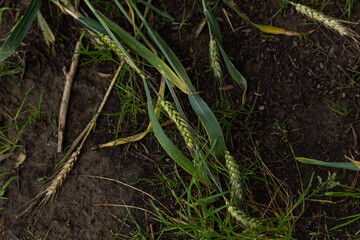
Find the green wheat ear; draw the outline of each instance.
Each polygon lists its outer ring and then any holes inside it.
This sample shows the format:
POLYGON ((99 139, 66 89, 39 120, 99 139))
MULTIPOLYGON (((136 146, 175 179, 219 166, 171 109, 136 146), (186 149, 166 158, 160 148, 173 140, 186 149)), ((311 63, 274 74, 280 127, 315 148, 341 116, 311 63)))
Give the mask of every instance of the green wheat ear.
POLYGON ((222 64, 219 49, 216 41, 212 34, 210 34, 209 49, 209 53, 210 65, 213 75, 216 80, 218 85, 222 88, 225 84, 223 79, 222 64))
POLYGON ((246 228, 255 229, 261 226, 261 222, 259 220, 248 215, 243 211, 238 208, 234 206, 228 206, 227 209, 231 216, 233 217, 246 228))
MULTIPOLYGON (((241 181, 241 177, 238 165, 235 160, 233 156, 231 155, 229 151, 226 150, 225 155, 225 161, 227 169, 229 173, 230 183, 231 188, 234 189, 234 198, 238 200, 243 200, 244 195, 243 193, 241 181)), ((227 209, 231 216, 237 221, 242 224, 245 228, 254 229, 259 228, 257 227, 261 226, 261 221, 248 215, 242 210, 235 206, 228 206, 227 209)), ((226 200, 226 204, 229 204, 228 200, 226 200)))
POLYGON ((195 144, 193 140, 194 138, 192 133, 191 132, 190 127, 186 121, 180 114, 170 101, 162 100, 161 99, 160 104, 165 111, 169 115, 170 119, 174 121, 181 134, 183 137, 186 144, 188 148, 194 151, 196 150, 195 144))
POLYGON ((230 181, 230 185, 233 190, 234 188, 234 194, 237 200, 243 200, 243 193, 241 181, 241 178, 238 165, 235 160, 233 156, 231 155, 229 151, 226 151, 225 156, 225 161, 227 169, 229 173, 230 181))
POLYGON ((120 58, 125 60, 124 55, 115 43, 111 40, 109 36, 99 33, 97 34, 100 36, 100 40, 112 49, 120 58))
POLYGON ((310 18, 311 19, 316 21, 328 28, 339 33, 340 35, 345 37, 349 37, 355 41, 358 41, 359 37, 359 36, 356 32, 340 23, 340 20, 334 18, 326 15, 311 8, 301 4, 290 2, 295 7, 298 12, 310 18))

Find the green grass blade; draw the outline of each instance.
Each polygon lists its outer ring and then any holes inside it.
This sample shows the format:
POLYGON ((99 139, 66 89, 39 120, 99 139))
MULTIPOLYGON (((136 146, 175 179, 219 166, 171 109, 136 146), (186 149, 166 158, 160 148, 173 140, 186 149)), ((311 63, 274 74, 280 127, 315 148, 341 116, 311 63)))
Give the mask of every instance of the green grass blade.
POLYGON ((322 166, 339 168, 346 169, 354 171, 360 171, 360 170, 354 163, 350 162, 326 162, 313 159, 306 158, 300 157, 296 157, 296 160, 303 163, 308 164, 317 165, 322 166))
POLYGON ((97 34, 100 33, 106 35, 107 35, 107 33, 106 31, 98 21, 90 18, 84 17, 79 17, 78 19, 79 23, 92 32, 97 33, 97 34))
MULTIPOLYGON (((156 51, 154 47, 148 39, 142 32, 140 28, 135 24, 135 28, 140 37, 141 37, 150 49, 156 54, 156 51)), ((115 0, 115 2, 118 7, 122 13, 126 18, 130 24, 134 24, 131 18, 127 12, 123 7, 118 0, 115 0)))
MULTIPOLYGON (((129 33, 113 22, 100 13, 96 13, 99 17, 110 30, 115 37, 114 41, 118 43, 119 41, 123 43, 130 49, 141 56, 157 69, 160 73, 169 80, 172 84, 176 86, 185 93, 189 94, 187 87, 167 65, 157 56, 150 50, 133 37, 129 33)), ((100 24, 93 20, 88 18, 80 17, 79 20, 81 23, 91 30, 92 29, 97 29, 104 32, 104 27, 100 28, 100 24)))
POLYGON ((222 46, 218 44, 219 48, 223 58, 225 64, 231 76, 239 85, 243 86, 244 90, 242 98, 242 104, 245 104, 246 98, 247 86, 247 82, 245 78, 243 76, 234 66, 230 60, 222 46))
POLYGON ((10 33, 3 44, 0 48, 0 62, 1 62, 11 55, 13 53, 14 53, 17 48, 23 40, 25 36, 29 30, 34 20, 37 13, 41 6, 42 2, 41 0, 32 0, 26 10, 25 13, 11 31, 10 33))
POLYGON ((174 101, 175 104, 181 116, 186 119, 185 115, 183 111, 177 96, 176 95, 171 85, 167 79, 165 79, 165 81, 171 96, 174 101))
MULTIPOLYGON (((118 48, 118 51, 116 51, 120 58, 124 58, 126 60, 127 64, 131 66, 141 77, 143 77, 143 73, 142 72, 134 62, 133 60, 128 53, 124 48, 122 44, 119 40, 110 29, 108 24, 104 21, 104 19, 109 21, 115 25, 116 27, 117 25, 109 20, 101 13, 96 10, 92 5, 89 0, 84 0, 87 5, 91 10, 98 20, 103 28, 105 29, 106 33, 106 35, 110 36, 113 41, 114 41, 118 48)), ((111 44, 113 43, 108 43, 111 44)))
POLYGON ((169 21, 171 22, 175 21, 175 19, 166 13, 158 9, 153 5, 143 0, 136 0, 136 2, 138 2, 144 5, 159 15, 165 18, 169 21))
POLYGON ((17 176, 13 176, 9 179, 8 179, 6 183, 1 187, 0 192, 0 198, 1 198, 5 199, 3 197, 5 193, 5 191, 8 186, 11 182, 17 178, 17 176))
POLYGON ((170 64, 176 73, 182 81, 188 88, 191 93, 195 93, 197 91, 196 90, 189 77, 184 67, 178 58, 175 54, 162 38, 160 36, 155 30, 152 35, 156 37, 156 44, 157 42, 159 48, 161 49, 167 60, 170 64))
POLYGON ((192 106, 195 111, 200 119, 209 137, 211 145, 214 145, 213 149, 216 157, 220 160, 224 159, 225 153, 225 142, 223 134, 220 126, 215 116, 211 110, 202 98, 197 94, 192 94, 194 95, 189 95, 189 99, 192 106))
MULTIPOLYGON (((93 12, 100 22, 101 25, 104 30, 112 39, 117 45, 128 61, 137 72, 141 75, 141 72, 128 54, 124 49, 120 42, 124 43, 126 46, 144 58, 158 70, 163 76, 167 78, 176 86, 185 93, 188 94, 187 88, 180 80, 176 75, 162 60, 151 51, 133 37, 119 26, 107 18, 101 13, 95 10, 94 8, 88 0, 85 0, 86 3, 93 12)), ((96 30, 95 26, 100 30, 99 24, 97 24, 92 20, 84 18, 80 18, 83 23, 91 28, 96 30)))
MULTIPOLYGON (((148 85, 145 79, 143 79, 143 81, 146 93, 149 116, 152 127, 156 137, 161 145, 171 158, 185 170, 191 174, 193 176, 195 176, 196 170, 194 165, 172 142, 166 135, 156 117, 152 103, 149 90, 148 85)), ((208 181, 206 184, 209 185, 208 181)))
POLYGON ((145 59, 152 65, 165 77, 173 84, 185 93, 189 94, 188 88, 170 68, 167 64, 166 64, 156 55, 133 37, 127 32, 111 21, 104 16, 103 20, 109 27, 113 32, 117 38, 123 41, 125 45, 145 59))
POLYGON ((191 93, 196 93, 195 88, 191 82, 184 67, 183 66, 180 61, 174 53, 166 43, 155 30, 152 29, 142 15, 138 8, 133 3, 133 7, 136 12, 152 38, 159 48, 178 76, 187 87, 188 89, 191 93))
POLYGON ((223 45, 222 40, 222 38, 220 28, 214 16, 208 9, 205 4, 204 0, 203 1, 203 6, 204 14, 206 18, 208 24, 209 30, 209 31, 215 38, 217 40, 218 44, 222 46, 223 45))

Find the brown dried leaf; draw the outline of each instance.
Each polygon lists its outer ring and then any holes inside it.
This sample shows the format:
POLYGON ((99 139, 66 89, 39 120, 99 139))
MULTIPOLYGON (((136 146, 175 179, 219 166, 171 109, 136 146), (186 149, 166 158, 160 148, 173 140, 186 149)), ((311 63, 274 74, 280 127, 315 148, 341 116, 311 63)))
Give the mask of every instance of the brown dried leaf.
POLYGON ((230 90, 234 88, 234 85, 228 85, 226 86, 217 88, 222 91, 226 91, 230 90))
POLYGON ((102 78, 107 78, 111 76, 111 74, 99 72, 97 72, 97 75, 102 78))
POLYGON ((25 160, 26 158, 26 154, 22 153, 20 153, 18 157, 17 162, 15 166, 16 169, 18 169, 25 160))

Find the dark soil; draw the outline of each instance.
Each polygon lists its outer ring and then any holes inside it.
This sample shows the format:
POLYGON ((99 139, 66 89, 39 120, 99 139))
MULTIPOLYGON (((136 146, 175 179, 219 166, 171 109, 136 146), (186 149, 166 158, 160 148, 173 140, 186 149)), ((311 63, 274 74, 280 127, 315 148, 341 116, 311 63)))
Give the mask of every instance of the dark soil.
MULTIPOLYGON (((294 155, 329 161, 346 161, 344 155, 356 155, 358 149, 357 134, 360 130, 359 111, 359 75, 350 70, 358 70, 358 52, 353 43, 325 28, 315 24, 299 14, 291 7, 277 15, 272 21, 268 21, 280 7, 276 0, 260 1, 240 1, 239 7, 255 22, 303 32, 316 30, 304 38, 279 35, 269 35, 263 36, 240 19, 221 2, 217 9, 216 16, 221 28, 225 49, 236 67, 246 78, 249 86, 247 104, 256 106, 250 119, 245 123, 245 115, 224 116, 218 113, 218 117, 231 119, 231 123, 227 146, 243 166, 249 166, 255 159, 254 152, 248 147, 251 141, 256 145, 264 163, 279 181, 288 187, 294 202, 299 196, 300 186, 299 171, 305 186, 311 174, 326 178, 329 170, 344 176, 340 183, 351 185, 359 175, 350 172, 296 163, 294 155), (346 117, 332 112, 325 99, 347 106, 350 111, 346 117), (223 12, 223 8, 233 15, 229 16, 235 32, 231 28, 223 12)), ((19 49, 18 55, 26 61, 22 81, 3 75, 0 80, 0 126, 5 126, 14 122, 8 117, 7 112, 16 113, 27 91, 31 88, 23 109, 37 108, 42 93, 41 117, 25 129, 19 141, 20 146, 8 160, 2 163, 1 171, 13 169, 20 151, 26 154, 26 159, 19 172, 20 182, 13 181, 6 190, 6 200, 0 200, 1 210, 0 239, 27 238, 32 231, 38 237, 44 237, 49 230, 48 239, 113 239, 118 232, 130 236, 137 228, 130 222, 122 222, 129 215, 125 207, 103 206, 98 204, 119 204, 152 209, 145 196, 139 192, 114 182, 87 176, 89 175, 106 177, 131 184, 157 197, 158 190, 142 179, 155 179, 154 173, 158 173, 157 167, 151 160, 161 159, 165 153, 151 133, 140 142, 94 151, 90 147, 113 140, 117 118, 109 115, 102 115, 86 143, 78 161, 51 206, 44 211, 35 223, 37 209, 19 216, 45 184, 40 178, 51 177, 54 173, 53 169, 63 156, 56 152, 57 130, 52 121, 57 121, 64 83, 63 66, 69 68, 74 46, 81 33, 81 27, 69 16, 51 20, 50 10, 55 16, 58 10, 53 4, 50 9, 44 5, 42 11, 52 29, 57 29, 56 56, 52 54, 43 39, 39 28, 35 23, 19 49)), ((208 62, 208 31, 206 26, 197 38, 193 29, 204 19, 200 2, 197 2, 185 25, 179 31, 176 24, 154 22, 154 26, 186 67, 192 80, 198 79, 199 93, 215 111, 219 104, 216 100, 217 90, 208 82, 211 75, 208 62)), ((66 147, 70 145, 91 119, 94 111, 100 104, 111 79, 101 77, 97 72, 114 74, 117 65, 107 62, 95 67, 90 64, 80 66, 72 89, 66 131, 66 147)), ((293 237, 297 239, 310 239, 311 233, 318 233, 316 239, 327 239, 324 231, 338 224, 328 220, 360 213, 359 205, 355 203, 351 205, 341 199, 328 202, 306 201, 306 208, 294 227, 293 237)), ((188 0, 183 10, 183 1, 162 1, 157 7, 164 9, 180 23, 183 18, 183 12, 189 13, 193 2, 188 0)), ((148 119, 144 111, 136 125, 131 117, 127 118, 119 135, 123 138, 145 130, 148 119)), ((267 206, 272 200, 262 182, 250 180, 249 185, 254 202, 267 206)), ((142 211, 131 210, 131 214, 145 231, 158 230, 162 227, 142 211)), ((227 92, 230 106, 237 111, 241 108, 241 88, 235 86, 227 92)), ((4 38, 14 24, 14 15, 6 11, 2 17, 1 38, 4 38)), ((112 93, 103 113, 115 113, 122 110, 118 103, 119 96, 112 93)), ((338 1, 332 1, 323 11, 327 14, 340 18, 342 6, 338 1)), ((26 4, 4 0, 0 7, 14 7, 24 11, 26 4)), ((351 20, 355 22, 360 19, 360 3, 355 2, 351 20)), ((344 229, 353 236, 359 229, 355 222, 344 229)), ((334 233, 334 238, 345 239, 344 232, 334 233)), ((14 129, 9 133, 12 139, 18 131, 14 129)), ((18 56, 12 56, 9 61, 18 61, 18 56)), ((227 84, 232 85, 230 77, 226 76, 227 84)), ((224 132, 228 132, 228 126, 223 125, 224 132)), ((130 31, 132 26, 124 26, 130 31)), ((163 203, 171 206, 171 201, 163 203)), ((139 87, 138 94, 143 94, 139 87)))

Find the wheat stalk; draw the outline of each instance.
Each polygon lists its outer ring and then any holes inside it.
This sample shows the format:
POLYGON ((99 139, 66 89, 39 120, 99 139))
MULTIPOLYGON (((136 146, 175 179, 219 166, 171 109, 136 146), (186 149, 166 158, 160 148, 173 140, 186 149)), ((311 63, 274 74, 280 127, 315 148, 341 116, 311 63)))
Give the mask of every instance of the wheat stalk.
POLYGON ((301 4, 290 2, 289 3, 295 6, 295 7, 297 11, 306 16, 320 23, 326 27, 333 30, 337 32, 342 36, 352 38, 356 42, 358 38, 359 40, 359 36, 356 32, 340 23, 340 20, 334 18, 326 15, 324 13, 316 11, 316 10, 301 4))
POLYGON ((222 69, 221 63, 221 60, 218 46, 217 45, 215 38, 214 39, 213 35, 210 35, 209 48, 209 52, 210 66, 212 71, 215 78, 220 84, 220 86, 224 86, 222 69))
POLYGON ((225 163, 229 173, 230 181, 231 188, 234 189, 234 193, 235 197, 239 200, 242 200, 243 198, 243 193, 242 189, 241 178, 238 165, 235 160, 233 156, 231 155, 229 151, 226 150, 225 155, 225 163))
POLYGON ((175 123, 178 129, 183 137, 186 144, 188 148, 194 151, 196 151, 196 149, 195 144, 193 140, 194 138, 192 133, 191 132, 190 127, 186 120, 184 119, 173 105, 171 102, 164 100, 160 100, 160 104, 161 106, 175 123))

